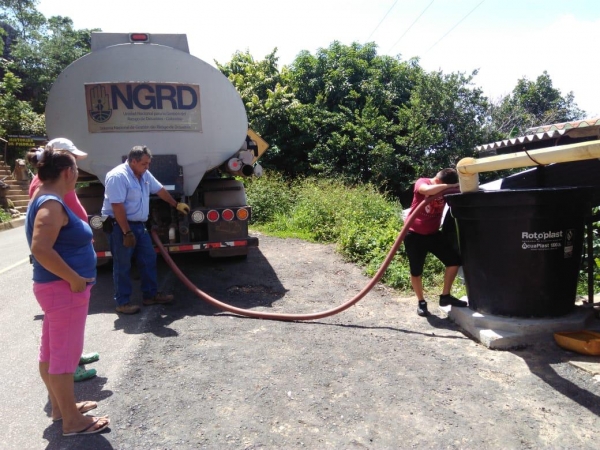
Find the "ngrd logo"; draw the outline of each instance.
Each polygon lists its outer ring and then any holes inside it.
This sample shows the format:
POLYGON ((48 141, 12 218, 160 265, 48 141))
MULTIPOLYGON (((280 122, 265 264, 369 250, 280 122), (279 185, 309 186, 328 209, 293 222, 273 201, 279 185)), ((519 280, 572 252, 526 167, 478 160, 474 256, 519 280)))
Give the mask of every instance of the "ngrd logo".
POLYGON ((104 123, 108 121, 115 111, 147 111, 151 110, 162 111, 188 111, 199 108, 199 86, 174 83, 151 83, 99 83, 86 85, 86 100, 89 115, 96 123, 104 123))

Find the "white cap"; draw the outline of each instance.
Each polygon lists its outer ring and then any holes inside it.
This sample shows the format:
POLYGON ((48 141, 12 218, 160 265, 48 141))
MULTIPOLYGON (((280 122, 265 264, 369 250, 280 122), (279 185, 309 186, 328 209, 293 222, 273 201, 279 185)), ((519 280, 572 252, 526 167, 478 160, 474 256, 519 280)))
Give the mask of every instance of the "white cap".
POLYGON ((77 159, 82 159, 88 157, 87 153, 80 150, 75 146, 71 140, 64 138, 55 138, 50 141, 46 144, 46 148, 50 148, 56 151, 67 151, 71 153, 77 159))

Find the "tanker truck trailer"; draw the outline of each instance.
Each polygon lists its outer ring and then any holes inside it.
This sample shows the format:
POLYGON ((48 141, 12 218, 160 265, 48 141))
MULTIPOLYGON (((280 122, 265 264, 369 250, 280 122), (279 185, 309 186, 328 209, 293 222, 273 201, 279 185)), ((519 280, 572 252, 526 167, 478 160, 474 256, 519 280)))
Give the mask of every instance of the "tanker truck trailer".
POLYGON ((88 214, 94 234, 94 243, 100 265, 111 258, 107 235, 101 230, 106 217, 101 216, 105 177, 110 170, 122 163, 133 146, 146 145, 153 154, 150 170, 177 201, 188 203, 191 209, 189 214, 182 214, 155 196, 150 198, 150 212, 147 228, 155 230, 166 249, 171 253, 208 251, 214 257, 246 256, 249 247, 258 245, 257 238, 248 236, 248 222, 252 214, 240 177, 261 175, 263 168, 256 162, 269 146, 255 133, 249 129, 244 105, 236 89, 220 71, 189 53, 187 38, 184 34, 113 33, 93 32, 91 38, 91 52, 72 63, 60 74, 50 90, 45 113, 48 138, 67 137, 88 154, 87 158, 77 161, 81 174, 78 181, 89 183, 77 189, 77 193, 88 214))

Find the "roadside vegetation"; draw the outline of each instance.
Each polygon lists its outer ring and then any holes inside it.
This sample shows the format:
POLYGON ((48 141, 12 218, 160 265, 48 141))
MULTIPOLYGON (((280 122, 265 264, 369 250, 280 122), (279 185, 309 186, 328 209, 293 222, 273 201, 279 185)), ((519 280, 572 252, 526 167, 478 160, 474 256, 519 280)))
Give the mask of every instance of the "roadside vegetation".
POLYGON ((0 223, 7 222, 9 222, 11 219, 11 215, 2 209, 0 209, 0 223))
MULTIPOLYGON (((262 177, 246 181, 248 201, 252 208, 251 228, 262 233, 284 238, 299 238, 314 242, 332 244, 345 259, 362 267, 367 276, 372 277, 382 264, 403 226, 402 207, 394 196, 381 192, 372 185, 356 184, 340 179, 300 178, 290 181, 278 173, 270 172, 262 177)), ((407 294, 411 293, 409 265, 402 244, 394 259, 380 281, 407 294)), ((423 278, 426 293, 432 297, 439 294, 443 284, 444 266, 429 254, 426 263, 423 278)), ((586 264, 583 260, 576 294, 587 298, 587 279, 586 264)), ((453 287, 453 295, 466 295, 466 287, 458 278, 453 287)), ((594 235, 594 247, 596 254, 600 243, 600 238, 594 235)), ((595 281, 595 292, 600 291, 600 275, 595 281)), ((595 260, 600 269, 600 260, 595 260)))
MULTIPOLYGON (((345 259, 362 267, 367 276, 373 276, 380 267, 403 227, 402 206, 393 196, 378 191, 374 186, 366 184, 353 184, 340 179, 303 178, 287 181, 280 174, 270 173, 246 182, 248 201, 253 209, 251 227, 260 232, 280 237, 293 237, 320 243, 332 244, 345 259)), ((384 275, 382 282, 401 291, 410 292, 410 284, 408 262, 402 245, 384 275)), ((437 294, 443 282, 443 266, 434 257, 428 257, 424 275, 424 285, 431 295, 437 294)), ((457 293, 462 295, 460 283, 456 283, 457 293)))

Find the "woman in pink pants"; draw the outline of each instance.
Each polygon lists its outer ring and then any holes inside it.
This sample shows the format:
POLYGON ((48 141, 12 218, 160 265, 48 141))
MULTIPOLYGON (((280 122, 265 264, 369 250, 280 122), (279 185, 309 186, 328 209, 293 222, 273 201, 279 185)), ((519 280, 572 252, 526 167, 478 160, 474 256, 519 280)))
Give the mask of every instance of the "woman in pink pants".
POLYGON ((34 294, 44 313, 39 360, 40 375, 47 388, 52 408, 52 419, 62 421, 63 435, 68 436, 97 433, 107 428, 110 422, 107 416, 100 417, 88 416, 82 413, 97 407, 95 402, 75 403, 73 374, 78 365, 82 350, 91 287, 95 280, 96 272, 96 258, 92 243, 92 232, 88 224, 78 218, 63 202, 64 195, 74 189, 77 178, 77 166, 73 156, 66 152, 56 152, 50 147, 28 152, 27 161, 36 168, 42 184, 30 201, 25 224, 26 234, 33 258, 33 268, 34 294))
MULTIPOLYGON (((54 138, 46 146, 55 151, 63 151, 71 153, 77 160, 83 159, 87 157, 87 153, 80 150, 68 139, 64 138, 54 138)), ((83 365, 90 362, 95 362, 99 357, 98 353, 91 353, 86 355, 82 355, 78 366, 75 371, 74 378, 75 382, 90 379, 96 376, 96 370, 92 369, 86 370, 83 365)), ((88 222, 87 212, 81 203, 74 190, 65 194, 63 198, 64 204, 83 221, 88 222)), ((36 174, 30 182, 29 191, 29 198, 32 198, 42 183, 37 174, 36 174)), ((34 152, 38 150, 36 147, 29 150, 34 152)), ((89 403, 88 407, 93 404, 89 403)), ((87 408, 84 405, 83 409, 87 408)))

